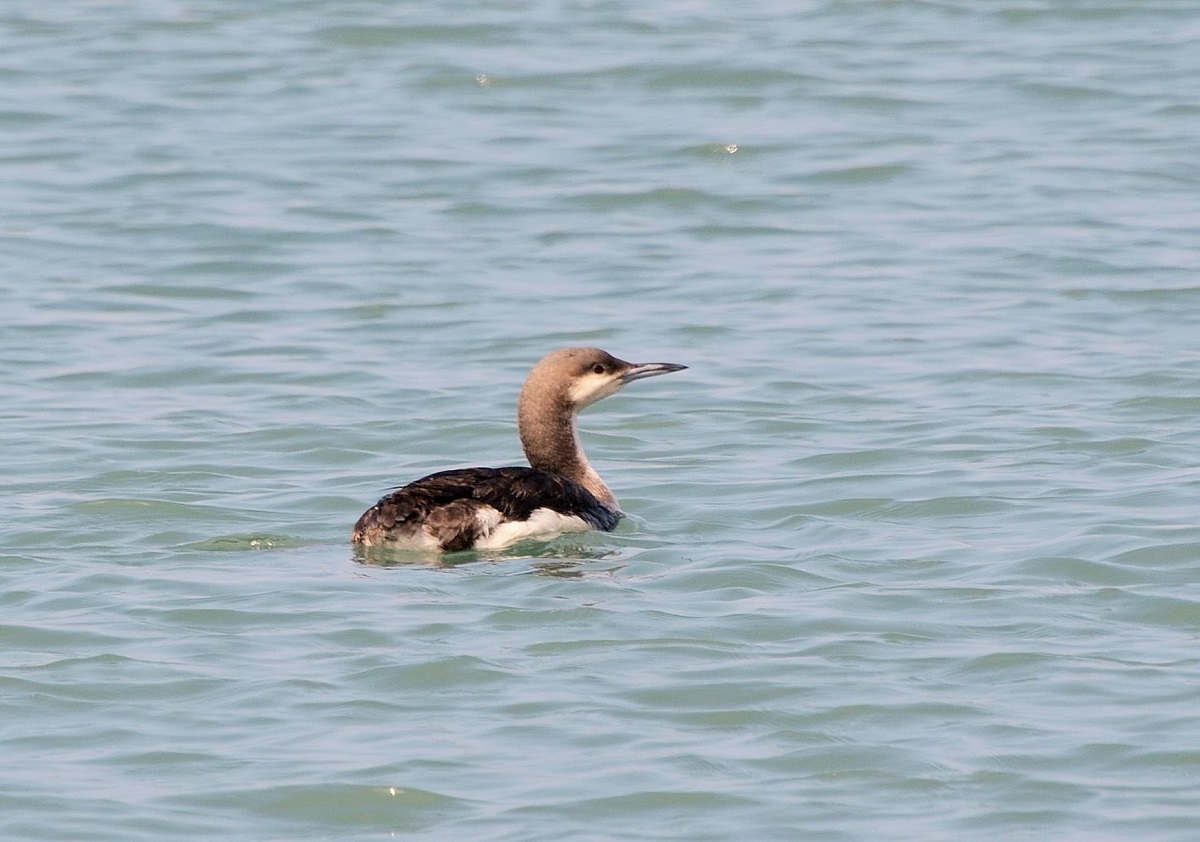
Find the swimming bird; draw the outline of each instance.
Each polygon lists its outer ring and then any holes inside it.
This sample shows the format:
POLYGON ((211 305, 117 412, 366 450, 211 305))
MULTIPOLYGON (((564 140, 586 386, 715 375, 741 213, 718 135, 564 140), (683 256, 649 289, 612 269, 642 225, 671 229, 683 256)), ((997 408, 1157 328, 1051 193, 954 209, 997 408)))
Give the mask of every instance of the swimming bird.
POLYGON ((524 384, 518 402, 518 434, 531 467, 469 468, 443 471, 423 477, 384 496, 358 519, 351 540, 358 545, 441 552, 503 548, 525 538, 548 540, 564 532, 614 529, 622 516, 614 494, 589 463, 578 436, 576 418, 580 410, 638 380, 688 368, 674 363, 628 363, 598 348, 573 347, 554 350, 535 365, 524 384))

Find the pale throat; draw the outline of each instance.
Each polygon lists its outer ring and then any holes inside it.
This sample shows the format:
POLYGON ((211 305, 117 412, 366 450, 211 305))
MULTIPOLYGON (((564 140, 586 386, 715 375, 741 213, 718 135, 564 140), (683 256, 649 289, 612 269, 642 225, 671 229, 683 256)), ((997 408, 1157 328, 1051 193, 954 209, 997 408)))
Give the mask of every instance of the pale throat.
POLYGON ((586 488, 603 504, 615 511, 619 511, 619 505, 613 493, 589 462, 583 449, 576 425, 572 422, 572 431, 575 448, 576 461, 582 469, 582 475, 578 477, 571 477, 586 488))

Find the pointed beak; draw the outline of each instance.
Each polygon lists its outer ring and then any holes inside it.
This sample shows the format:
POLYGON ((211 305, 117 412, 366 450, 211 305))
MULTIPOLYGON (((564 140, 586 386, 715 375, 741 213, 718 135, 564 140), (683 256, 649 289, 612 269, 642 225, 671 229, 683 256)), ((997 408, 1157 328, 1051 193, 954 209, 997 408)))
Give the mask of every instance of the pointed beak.
POLYGON ((632 366, 620 375, 620 381, 624 384, 637 380, 668 373, 688 369, 686 365, 667 363, 643 363, 630 365, 632 366))

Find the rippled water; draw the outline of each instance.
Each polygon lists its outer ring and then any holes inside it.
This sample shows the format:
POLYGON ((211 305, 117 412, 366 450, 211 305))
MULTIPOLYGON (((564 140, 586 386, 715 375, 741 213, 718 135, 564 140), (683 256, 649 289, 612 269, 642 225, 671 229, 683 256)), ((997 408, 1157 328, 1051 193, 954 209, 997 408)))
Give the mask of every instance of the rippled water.
POLYGON ((0 836, 7 840, 372 839, 414 834, 446 839, 1195 839, 1200 758, 1200 466, 1200 246, 1200 21, 1188 2, 1071 2, 553 3, 213 2, 10 4, 0 11, 0 366, 6 498, 0 532, 0 836), (635 386, 584 416, 585 444, 630 516, 619 530, 436 564, 355 555, 347 536, 356 516, 387 488, 443 466, 519 463, 514 396, 531 362, 558 344, 598 344, 626 358, 687 363, 690 371, 635 386))

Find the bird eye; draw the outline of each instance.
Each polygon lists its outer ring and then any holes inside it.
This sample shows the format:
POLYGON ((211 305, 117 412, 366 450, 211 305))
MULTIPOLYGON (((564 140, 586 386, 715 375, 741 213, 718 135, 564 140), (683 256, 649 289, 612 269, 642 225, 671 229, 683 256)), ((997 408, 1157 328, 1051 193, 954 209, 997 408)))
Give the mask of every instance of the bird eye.
POLYGON ((598 375, 605 374, 605 368, 602 364, 598 363, 593 366, 593 372, 598 375))

